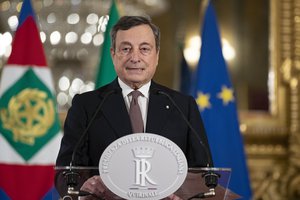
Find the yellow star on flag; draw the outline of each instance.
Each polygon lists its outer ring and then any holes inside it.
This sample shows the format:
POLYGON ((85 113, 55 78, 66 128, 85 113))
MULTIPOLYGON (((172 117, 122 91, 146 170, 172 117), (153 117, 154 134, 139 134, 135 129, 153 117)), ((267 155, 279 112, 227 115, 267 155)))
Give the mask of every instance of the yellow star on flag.
POLYGON ((207 108, 210 108, 211 106, 209 99, 210 99, 210 95, 209 94, 205 94, 201 92, 198 92, 197 99, 196 97, 196 102, 198 105, 201 111, 202 111, 207 108))
POLYGON ((219 93, 218 94, 218 98, 222 99, 224 105, 226 105, 230 102, 233 102, 234 100, 233 89, 229 88, 225 86, 222 86, 221 92, 219 93))

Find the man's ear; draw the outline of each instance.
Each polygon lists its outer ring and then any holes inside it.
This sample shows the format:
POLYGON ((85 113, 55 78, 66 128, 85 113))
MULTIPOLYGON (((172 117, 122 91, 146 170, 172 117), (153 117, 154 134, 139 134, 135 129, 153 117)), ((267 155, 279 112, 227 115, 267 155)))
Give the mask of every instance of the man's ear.
POLYGON ((158 48, 156 55, 157 53, 157 64, 158 66, 159 58, 160 48, 159 50, 158 48))
POLYGON ((115 54, 115 51, 111 46, 110 51, 112 58, 115 54))

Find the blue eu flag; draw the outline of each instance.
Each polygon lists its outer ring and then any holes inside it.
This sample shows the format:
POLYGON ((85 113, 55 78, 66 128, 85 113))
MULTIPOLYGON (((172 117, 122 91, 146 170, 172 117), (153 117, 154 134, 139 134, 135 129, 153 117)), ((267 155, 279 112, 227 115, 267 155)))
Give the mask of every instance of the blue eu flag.
POLYGON ((244 150, 242 137, 240 133, 236 105, 236 101, 224 58, 222 52, 221 43, 215 13, 212 4, 209 2, 204 18, 204 22, 202 30, 202 41, 201 54, 197 70, 194 95, 198 105, 204 122, 215 167, 224 167, 233 169, 229 185, 229 189, 243 197, 243 199, 251 199, 251 192, 244 150))

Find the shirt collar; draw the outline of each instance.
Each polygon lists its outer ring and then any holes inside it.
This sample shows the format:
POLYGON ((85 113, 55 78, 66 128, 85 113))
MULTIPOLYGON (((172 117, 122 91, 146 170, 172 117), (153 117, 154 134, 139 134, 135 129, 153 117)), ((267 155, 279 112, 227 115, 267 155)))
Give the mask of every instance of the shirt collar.
MULTIPOLYGON (((133 91, 135 91, 132 88, 127 85, 118 77, 118 82, 122 90, 123 97, 125 97, 133 91)), ((137 90, 140 91, 143 95, 144 97, 149 98, 149 90, 151 83, 151 81, 149 81, 149 82, 145 84, 140 88, 137 90)))

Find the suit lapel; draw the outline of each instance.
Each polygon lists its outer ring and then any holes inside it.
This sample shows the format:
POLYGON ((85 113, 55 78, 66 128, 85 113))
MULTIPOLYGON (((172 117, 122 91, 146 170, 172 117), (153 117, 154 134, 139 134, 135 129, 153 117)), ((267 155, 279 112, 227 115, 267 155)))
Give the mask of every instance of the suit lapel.
MULTIPOLYGON (((132 130, 130 120, 123 97, 121 92, 117 92, 119 93, 113 94, 106 101, 102 109, 103 115, 113 129, 116 134, 117 137, 121 137, 128 134, 132 133, 132 130)), ((109 87, 108 91, 109 90, 116 88, 117 88, 121 89, 117 82, 117 78, 109 87)))
MULTIPOLYGON (((167 98, 162 95, 158 94, 150 93, 149 99, 148 112, 146 127, 146 132, 151 133, 161 133, 163 128, 167 121, 171 106, 170 107, 170 103, 167 98)), ((155 88, 160 89, 158 85, 156 83, 152 82, 150 90, 155 88)))

